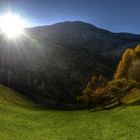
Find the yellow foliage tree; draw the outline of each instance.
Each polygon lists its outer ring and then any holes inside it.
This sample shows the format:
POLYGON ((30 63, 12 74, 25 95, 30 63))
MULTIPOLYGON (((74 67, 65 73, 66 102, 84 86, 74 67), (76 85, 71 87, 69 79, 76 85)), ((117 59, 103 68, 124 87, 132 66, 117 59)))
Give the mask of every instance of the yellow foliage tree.
POLYGON ((140 82, 140 59, 136 59, 132 64, 131 68, 129 70, 129 76, 128 74, 129 78, 129 79, 134 80, 138 82, 140 82))
POLYGON ((128 73, 130 65, 131 65, 134 54, 134 50, 129 48, 124 52, 124 53, 121 60, 118 65, 116 72, 114 75, 114 79, 117 79, 115 80, 125 78, 127 79, 128 77, 128 73))
POLYGON ((140 57, 140 45, 137 45, 136 49, 135 47, 135 53, 136 57, 140 57))

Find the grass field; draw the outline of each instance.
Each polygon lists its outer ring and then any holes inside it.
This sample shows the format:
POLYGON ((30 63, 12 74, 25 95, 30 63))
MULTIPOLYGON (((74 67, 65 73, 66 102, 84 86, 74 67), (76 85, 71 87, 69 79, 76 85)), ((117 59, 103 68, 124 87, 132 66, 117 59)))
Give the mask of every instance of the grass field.
POLYGON ((33 104, 30 101, 23 97, 18 93, 5 87, 1 86, 0 95, 0 140, 140 140, 140 106, 135 106, 121 107, 110 110, 98 111, 94 112, 90 112, 87 110, 71 111, 60 111, 48 109, 43 110, 35 108, 33 104))

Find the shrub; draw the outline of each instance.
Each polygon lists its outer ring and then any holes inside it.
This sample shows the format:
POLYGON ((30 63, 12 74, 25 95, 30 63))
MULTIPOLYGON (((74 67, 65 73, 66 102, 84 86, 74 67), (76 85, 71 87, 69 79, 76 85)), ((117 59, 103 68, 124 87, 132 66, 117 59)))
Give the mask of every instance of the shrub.
POLYGON ((82 96, 81 97, 82 100, 87 103, 89 108, 96 107, 94 106, 99 106, 104 108, 105 106, 113 103, 114 102, 118 102, 118 105, 120 105, 122 104, 122 100, 125 95, 127 95, 130 90, 134 88, 140 88, 140 86, 138 82, 132 80, 120 79, 118 80, 113 80, 109 82, 103 87, 98 88, 94 90, 90 89, 85 89, 82 96))
POLYGON ((120 105, 122 104, 122 100, 125 95, 133 88, 139 88, 139 84, 136 82, 132 80, 120 79, 118 80, 114 80, 109 82, 105 88, 106 91, 108 95, 118 102, 119 106, 120 105))
POLYGON ((93 76, 90 82, 89 81, 85 89, 83 90, 82 95, 83 96, 78 97, 78 100, 81 100, 87 103, 89 108, 90 108, 94 105, 100 104, 102 99, 102 95, 101 91, 100 93, 96 91, 102 89, 107 83, 107 82, 103 76, 100 76, 96 77, 98 76, 93 76))

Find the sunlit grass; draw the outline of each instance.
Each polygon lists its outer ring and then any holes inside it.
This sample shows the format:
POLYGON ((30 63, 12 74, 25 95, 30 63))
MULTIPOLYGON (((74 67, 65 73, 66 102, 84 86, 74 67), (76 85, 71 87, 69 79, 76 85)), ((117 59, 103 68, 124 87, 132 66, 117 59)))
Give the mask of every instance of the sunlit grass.
POLYGON ((140 133, 139 135, 140 128, 140 107, 136 106, 124 108, 117 108, 109 111, 89 112, 88 110, 78 111, 68 111, 44 110, 39 110, 23 108, 15 106, 6 106, 0 109, 0 131, 1 131, 0 135, 0 139, 5 140, 32 140, 32 139, 37 140, 66 140, 70 139, 75 140, 87 140, 91 139, 102 140, 119 140, 123 139, 126 140, 131 139, 140 140, 140 133))
POLYGON ((60 111, 49 109, 42 109, 36 108, 32 102, 23 96, 19 95, 21 94, 1 85, 0 88, 0 140, 139 140, 140 138, 140 106, 119 107, 109 110, 91 112, 87 110, 67 111, 60 111))
POLYGON ((123 98, 123 102, 126 104, 129 104, 140 101, 140 90, 138 89, 133 89, 132 91, 123 98))

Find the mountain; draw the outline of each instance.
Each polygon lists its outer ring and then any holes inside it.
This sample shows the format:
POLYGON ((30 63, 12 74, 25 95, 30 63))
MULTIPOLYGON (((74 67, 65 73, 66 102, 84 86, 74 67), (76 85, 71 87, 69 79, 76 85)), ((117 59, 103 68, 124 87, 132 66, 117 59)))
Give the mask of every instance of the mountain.
POLYGON ((1 36, 0 41, 0 82, 10 87, 19 91, 30 98, 39 103, 43 105, 50 104, 48 105, 56 106, 69 104, 70 105, 76 103, 76 96, 79 95, 89 80, 93 75, 103 74, 107 79, 111 79, 115 71, 116 67, 121 55, 126 48, 131 48, 135 46, 140 43, 140 35, 138 35, 127 33, 113 33, 109 31, 102 29, 90 24, 79 21, 74 22, 63 22, 48 26, 44 26, 32 28, 25 29, 25 33, 22 37, 17 40, 8 40, 1 36))

